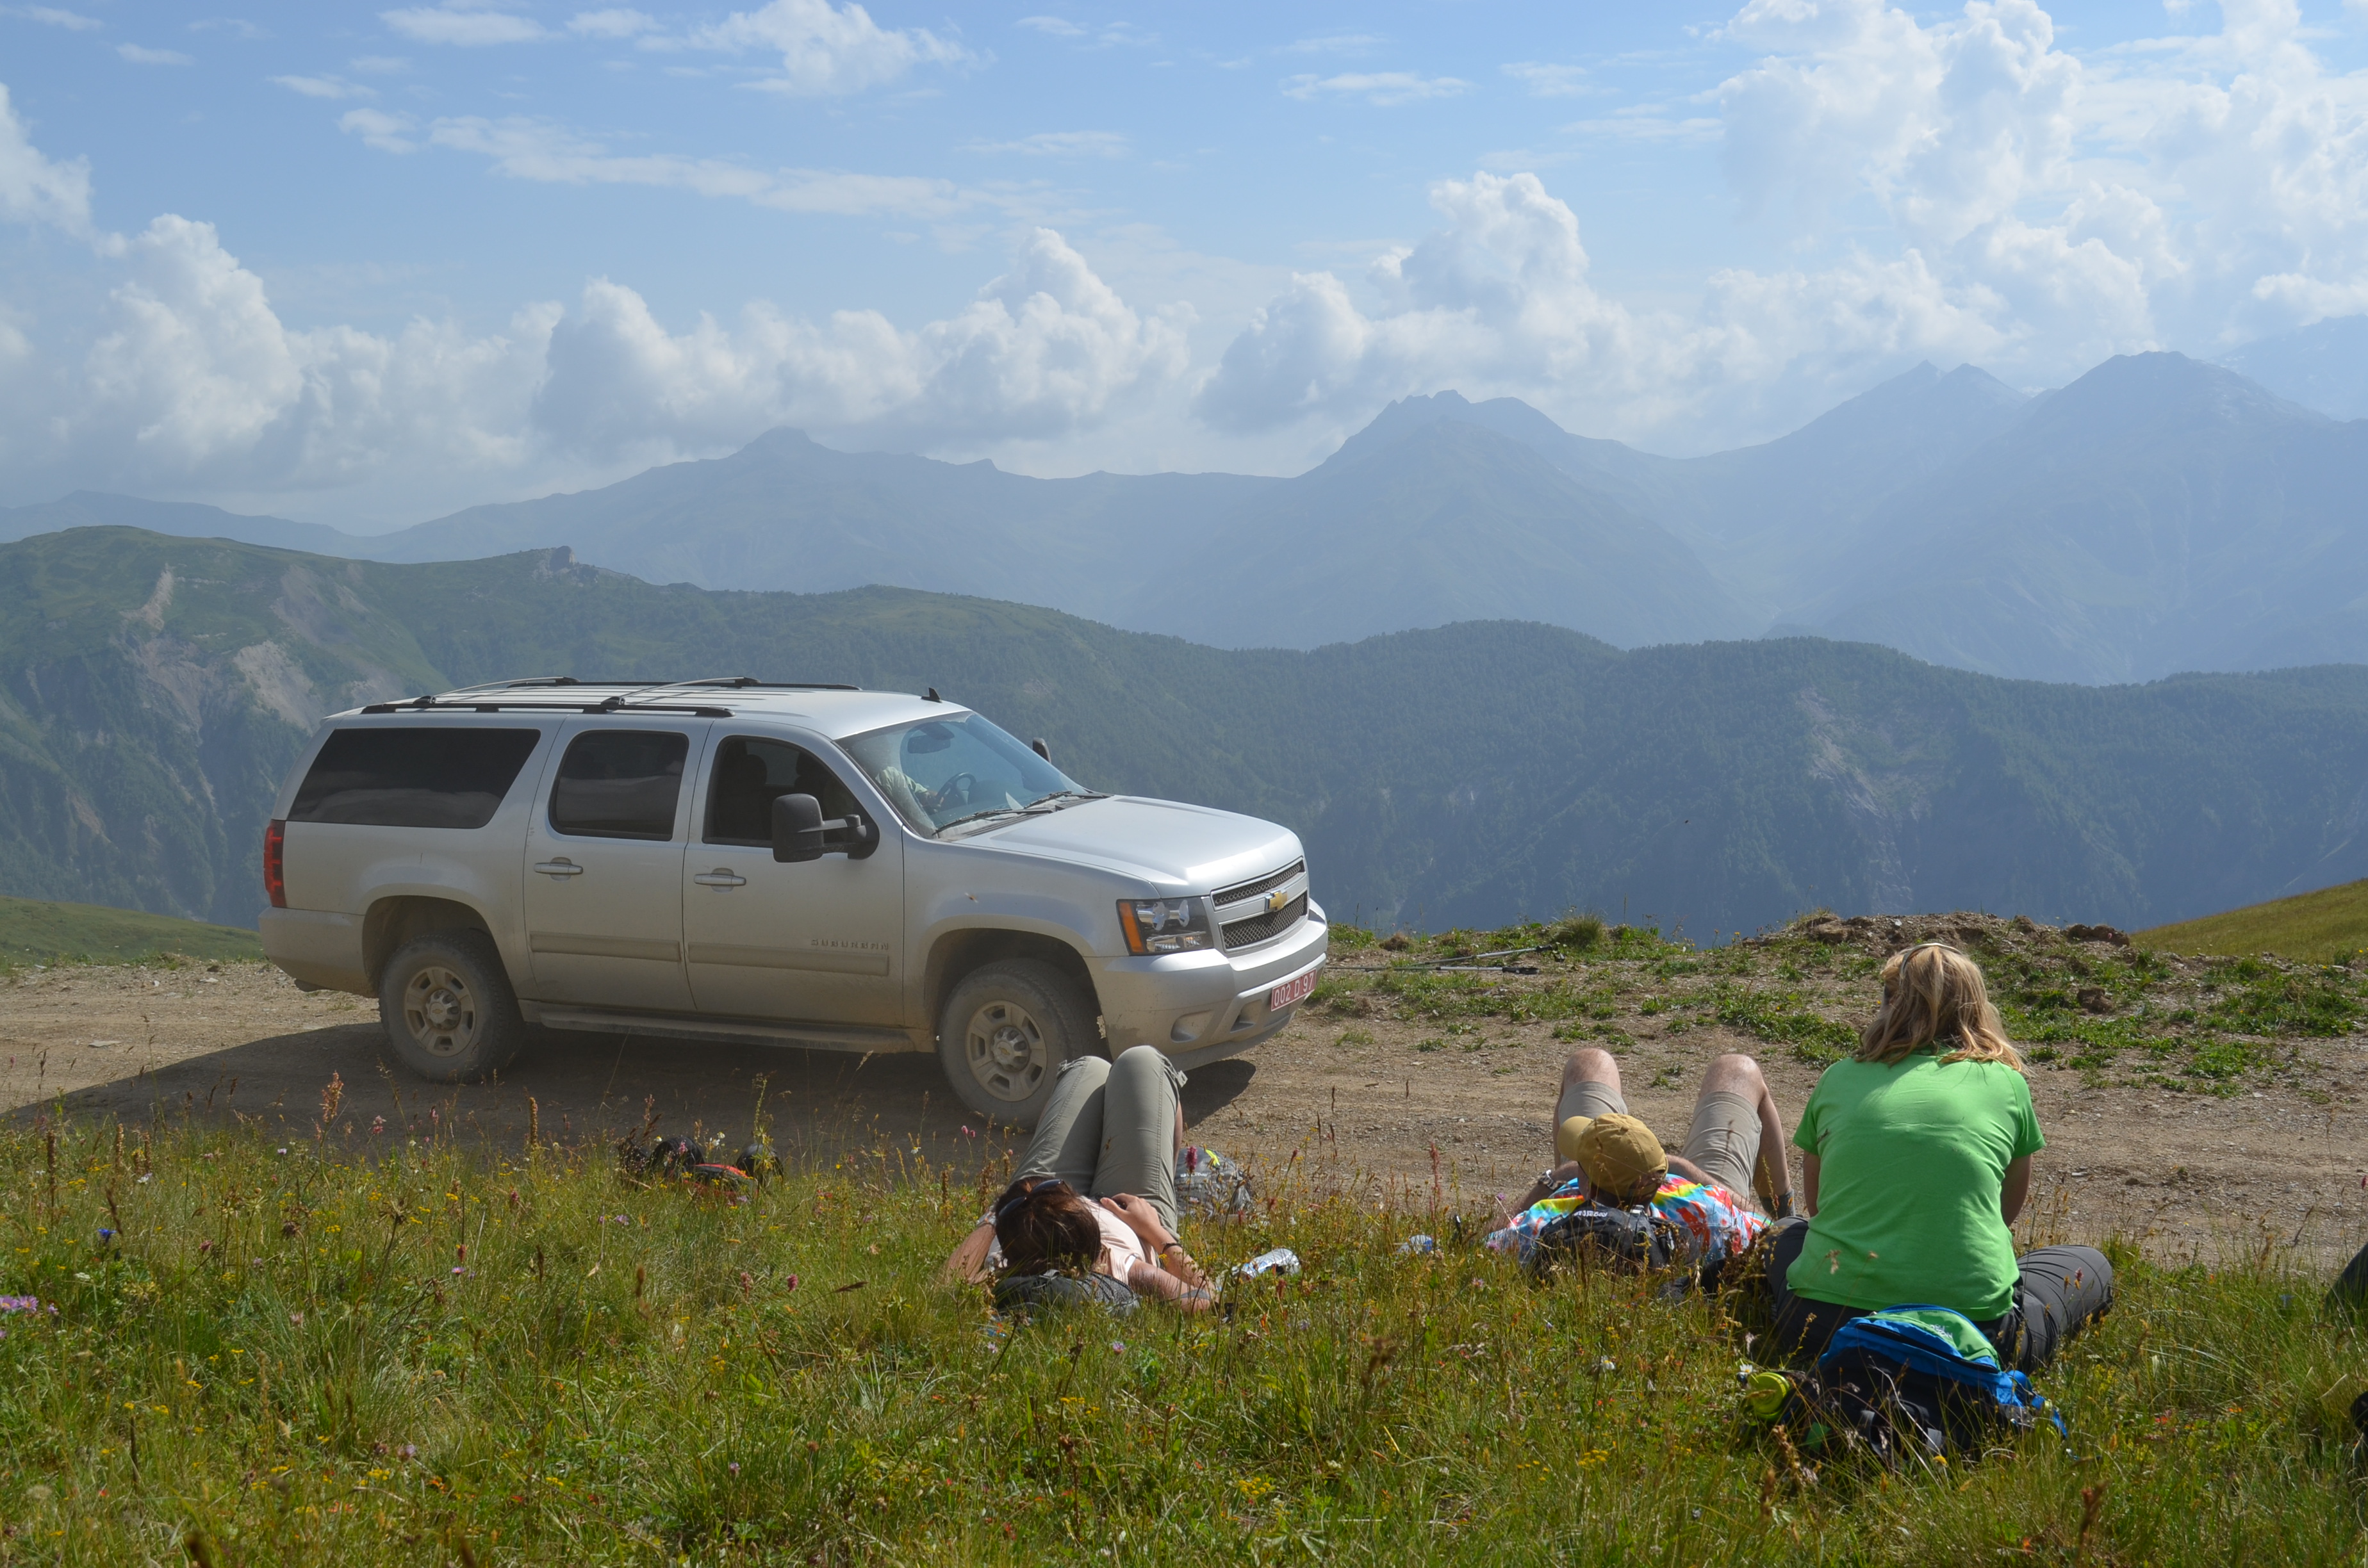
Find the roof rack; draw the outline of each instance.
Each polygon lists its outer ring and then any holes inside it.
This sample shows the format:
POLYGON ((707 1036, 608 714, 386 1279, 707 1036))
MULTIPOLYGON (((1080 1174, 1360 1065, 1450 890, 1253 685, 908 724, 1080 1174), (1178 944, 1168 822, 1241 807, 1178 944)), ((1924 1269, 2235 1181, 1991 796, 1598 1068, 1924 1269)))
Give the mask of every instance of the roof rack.
POLYGON ((400 702, 385 702, 364 705, 359 711, 367 714, 386 714, 405 711, 472 711, 481 713, 509 711, 533 711, 588 714, 626 712, 686 713, 695 717, 733 718, 733 709, 707 704, 652 702, 639 702, 627 705, 590 704, 504 699, 489 695, 473 698, 464 695, 458 700, 444 700, 426 696, 400 702))
POLYGON ((685 712, 700 717, 732 717, 732 710, 717 706, 658 700, 663 694, 718 687, 732 689, 860 691, 861 687, 847 683, 804 682, 763 682, 753 676, 709 677, 674 682, 585 681, 568 675, 489 682, 403 700, 365 705, 359 711, 374 714, 462 708, 476 711, 529 710, 609 713, 625 711, 685 712), (623 687, 594 704, 508 700, 500 694, 529 689, 541 694, 560 687, 610 686, 623 687))

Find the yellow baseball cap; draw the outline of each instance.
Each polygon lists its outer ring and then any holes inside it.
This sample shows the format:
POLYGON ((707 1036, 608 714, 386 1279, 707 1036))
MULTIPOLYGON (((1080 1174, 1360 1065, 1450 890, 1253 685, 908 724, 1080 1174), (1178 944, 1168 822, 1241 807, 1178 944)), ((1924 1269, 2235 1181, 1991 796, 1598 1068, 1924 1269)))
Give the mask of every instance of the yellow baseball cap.
POLYGON ((1561 1161, 1575 1161, 1579 1159, 1579 1141, 1593 1119, 1586 1116, 1575 1115, 1562 1121, 1555 1131, 1554 1142, 1557 1157, 1561 1161))
POLYGON ((1641 1119, 1625 1114, 1611 1113, 1592 1119, 1576 1139, 1575 1156, 1586 1170, 1591 1188, 1611 1197, 1629 1197, 1649 1188, 1656 1189, 1668 1173, 1667 1154, 1657 1138, 1641 1119))

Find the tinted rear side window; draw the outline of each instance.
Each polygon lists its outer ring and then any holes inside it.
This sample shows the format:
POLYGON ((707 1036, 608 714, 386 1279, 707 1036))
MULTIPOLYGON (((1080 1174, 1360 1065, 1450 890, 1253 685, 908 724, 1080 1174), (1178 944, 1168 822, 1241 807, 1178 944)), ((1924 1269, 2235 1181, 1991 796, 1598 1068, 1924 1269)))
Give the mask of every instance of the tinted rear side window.
POLYGON ((565 752, 552 793, 549 818, 552 831, 567 835, 662 840, 671 839, 689 742, 680 733, 604 730, 578 734, 565 752))
POLYGON ((539 740, 539 731, 453 726, 370 726, 335 730, 319 752, 289 812, 290 821, 415 827, 472 829, 484 826, 493 817, 539 740))

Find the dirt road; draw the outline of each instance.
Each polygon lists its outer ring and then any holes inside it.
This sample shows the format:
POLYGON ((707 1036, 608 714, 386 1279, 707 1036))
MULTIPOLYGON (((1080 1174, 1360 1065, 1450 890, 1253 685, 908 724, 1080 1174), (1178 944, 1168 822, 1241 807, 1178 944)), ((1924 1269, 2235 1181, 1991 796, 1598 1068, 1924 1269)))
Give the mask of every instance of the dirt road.
MULTIPOLYGON (((513 1146, 526 1136, 531 1097, 545 1138, 586 1137, 639 1124, 648 1105, 668 1131, 746 1133, 764 1078, 767 1118, 786 1157, 831 1161, 888 1147, 966 1167, 1008 1147, 1010 1133, 981 1128, 948 1094, 934 1058, 703 1047, 555 1033, 539 1036, 496 1085, 435 1089, 383 1066, 374 1007, 354 996, 304 993, 260 964, 214 968, 71 968, 29 971, 0 989, 0 1096, 21 1117, 61 1103, 76 1113, 252 1122, 278 1135, 310 1137, 332 1074, 346 1086, 338 1132, 363 1143, 431 1123, 513 1146)), ((2163 1254, 2292 1247, 2298 1263, 2323 1269, 2368 1242, 2368 1044, 2357 1034, 2307 1041, 2310 1065, 2261 1079, 2226 1097, 2119 1083, 2056 1065, 2032 1067, 2033 1091, 2047 1138, 2032 1210, 2041 1225, 2090 1241, 2118 1231, 2163 1254)), ((1544 1023, 1486 1017, 1442 1041, 1436 1018, 1315 1008, 1250 1056, 1194 1072, 1184 1103, 1194 1139, 1276 1170, 1293 1159, 1330 1178, 1372 1188, 1440 1185, 1465 1213, 1484 1214, 1492 1193, 1517 1189, 1548 1160, 1550 1105, 1567 1045, 1544 1023)), ((1674 1145, 1682 1133, 1702 1064, 1722 1050, 1759 1053, 1789 1121, 1807 1096, 1818 1069, 1709 1021, 1638 1005, 1622 1016, 1620 1049, 1629 1103, 1674 1145)))

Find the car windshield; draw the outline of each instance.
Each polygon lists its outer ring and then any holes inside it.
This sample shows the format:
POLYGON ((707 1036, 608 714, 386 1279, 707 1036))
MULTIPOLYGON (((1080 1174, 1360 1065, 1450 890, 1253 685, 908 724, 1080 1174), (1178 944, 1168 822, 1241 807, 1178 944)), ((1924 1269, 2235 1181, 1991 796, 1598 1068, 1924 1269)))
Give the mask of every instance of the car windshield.
POLYGON ((1094 797, 1025 744, 978 714, 965 713, 872 732, 840 743, 891 803, 916 830, 933 835, 972 820, 985 825, 1035 807, 1049 807, 1071 799, 1094 797))

